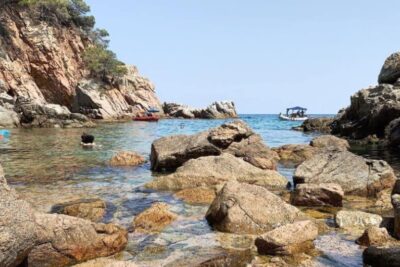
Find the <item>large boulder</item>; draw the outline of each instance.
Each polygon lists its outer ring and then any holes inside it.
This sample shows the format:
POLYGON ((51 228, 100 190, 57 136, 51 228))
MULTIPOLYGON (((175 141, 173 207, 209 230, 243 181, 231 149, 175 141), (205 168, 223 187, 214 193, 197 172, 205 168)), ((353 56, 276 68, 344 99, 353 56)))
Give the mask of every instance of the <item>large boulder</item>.
POLYGON ((368 213, 360 211, 354 211, 342 210, 337 213, 335 217, 335 221, 338 227, 343 228, 367 228, 371 226, 379 226, 383 220, 382 217, 376 214, 368 213))
POLYGON ((289 205, 280 198, 263 187, 232 181, 227 183, 218 193, 206 214, 206 218, 209 224, 217 230, 224 232, 243 234, 260 234, 274 229, 285 224, 292 223, 306 217, 303 213, 293 206, 289 205))
POLYGON ((365 230, 361 237, 359 237, 356 241, 357 244, 364 246, 381 246, 386 244, 394 239, 389 235, 389 234, 386 228, 381 228, 377 226, 371 226, 365 230))
POLYGON ((163 103, 163 109, 164 113, 171 117, 175 117, 189 119, 197 118, 206 119, 217 119, 232 118, 236 118, 237 114, 234 103, 230 101, 221 101, 213 103, 207 107, 202 109, 195 109, 188 106, 175 103, 163 103))
POLYGON ((341 207, 344 193, 340 185, 331 183, 325 184, 298 184, 295 189, 291 194, 290 203, 297 206, 326 206, 341 207))
POLYGON ((332 124, 334 120, 333 118, 312 118, 305 121, 304 121, 302 125, 294 128, 292 129, 306 132, 317 132, 330 133, 331 131, 332 124))
POLYGON ((400 144, 400 118, 399 118, 390 122, 388 126, 386 127, 385 132, 385 137, 389 145, 393 147, 398 147, 400 144))
POLYGON ((391 54, 385 61, 382 67, 378 78, 378 81, 381 85, 381 83, 394 84, 400 77, 400 53, 396 51, 396 53, 391 54))
POLYGON ((1 106, 0 107, 0 128, 11 128, 18 127, 20 123, 20 120, 18 114, 12 110, 7 109, 1 106))
POLYGON ((387 267, 400 266, 400 248, 399 246, 393 247, 381 247, 371 246, 364 250, 363 255, 363 261, 366 266, 379 267, 387 267))
POLYGON ((338 151, 347 151, 350 147, 350 146, 347 140, 331 135, 322 135, 312 139, 310 142, 310 146, 320 149, 338 151))
POLYGON ((400 239, 400 180, 396 180, 396 182, 393 188, 391 198, 391 202, 393 206, 394 220, 394 225, 393 234, 395 238, 400 239))
POLYGON ((36 226, 34 212, 31 206, 25 201, 20 199, 13 189, 8 186, 1 165, 0 168, 0 266, 17 266, 22 263, 34 246, 37 239, 35 230, 36 226))
POLYGON ((346 151, 339 152, 333 151, 320 153, 305 161, 297 167, 293 177, 296 184, 303 183, 319 184, 320 183, 335 183, 340 185, 346 194, 351 194, 363 196, 375 196, 380 191, 392 187, 396 179, 393 169, 383 160, 369 160, 346 151))
POLYGON ((44 214, 36 213, 35 215, 37 226, 37 234, 38 240, 36 245, 29 254, 27 261, 29 266, 67 266, 99 257, 109 256, 123 250, 127 243, 127 231, 113 224, 98 224, 82 219, 64 215, 52 214, 44 214))
POLYGON ((98 222, 102 220, 106 212, 106 204, 103 200, 99 199, 81 199, 73 201, 67 202, 54 205, 51 210, 52 213, 55 213, 67 215, 80 218, 89 220, 94 222, 98 222))
POLYGON ((146 184, 147 189, 148 188, 159 190, 179 190, 189 188, 194 188, 202 186, 210 187, 214 187, 227 181, 235 181, 263 186, 272 189, 283 189, 287 184, 287 179, 276 171, 272 170, 263 170, 229 154, 225 153, 219 156, 208 156, 189 160, 180 167, 173 173, 168 175, 159 175, 152 181, 146 184))
POLYGON ((313 247, 313 240, 315 240, 318 235, 318 228, 313 222, 309 220, 302 221, 296 222, 279 227, 260 236, 255 240, 255 244, 257 248, 258 254, 273 255, 289 255, 304 252, 313 247))
POLYGON ((155 203, 149 208, 138 215, 134 218, 133 225, 135 231, 140 232, 158 232, 162 230, 167 226, 173 222, 177 217, 177 215, 169 210, 170 207, 164 203, 155 203))
POLYGON ((163 170, 174 170, 190 159, 213 155, 219 155, 224 152, 229 153, 241 158, 258 167, 265 169, 274 169, 277 155, 264 144, 260 136, 254 133, 247 124, 239 120, 224 124, 216 128, 193 135, 178 135, 161 138, 153 142, 150 157, 152 170, 160 171, 163 170))
POLYGON ((385 129, 391 121, 400 117, 400 85, 381 84, 374 87, 360 90, 351 97, 351 105, 339 116, 338 116, 333 124, 333 128, 332 133, 356 139, 360 139, 375 135, 379 138, 383 138, 385 135, 385 129))

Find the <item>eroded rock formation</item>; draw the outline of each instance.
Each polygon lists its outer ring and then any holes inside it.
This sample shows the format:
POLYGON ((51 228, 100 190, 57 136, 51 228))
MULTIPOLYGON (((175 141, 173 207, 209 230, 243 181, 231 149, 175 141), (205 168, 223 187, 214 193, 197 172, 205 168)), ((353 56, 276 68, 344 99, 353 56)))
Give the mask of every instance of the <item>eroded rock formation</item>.
POLYGON ((215 119, 234 118, 238 117, 234 103, 230 101, 219 101, 213 103, 206 108, 198 109, 192 108, 188 106, 175 103, 163 103, 163 110, 165 114, 171 117, 190 119, 198 118, 201 119, 215 119))

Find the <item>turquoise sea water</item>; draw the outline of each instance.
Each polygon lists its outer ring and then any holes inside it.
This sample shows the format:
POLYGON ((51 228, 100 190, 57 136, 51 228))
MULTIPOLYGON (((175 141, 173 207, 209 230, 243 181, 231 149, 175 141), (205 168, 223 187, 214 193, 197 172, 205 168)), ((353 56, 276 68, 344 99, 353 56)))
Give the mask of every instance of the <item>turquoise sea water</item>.
MULTIPOLYGON (((143 266, 161 266, 178 259, 212 255, 219 248, 239 248, 245 246, 243 238, 212 232, 204 219, 204 215, 208 207, 188 205, 175 198, 171 192, 157 192, 146 190, 141 186, 153 178, 149 164, 134 168, 109 167, 106 163, 114 153, 122 150, 138 152, 148 158, 152 141, 160 137, 176 134, 193 134, 219 125, 228 120, 191 120, 167 119, 154 123, 143 122, 103 123, 96 128, 85 130, 95 135, 97 147, 92 149, 85 149, 80 146, 81 129, 10 129, 10 137, 0 141, 0 161, 5 170, 9 183, 16 187, 22 197, 31 202, 37 210, 48 212, 54 204, 78 198, 99 197, 107 202, 107 215, 105 221, 119 223, 130 229, 133 217, 155 202, 159 201, 168 202, 179 216, 178 220, 160 234, 148 235, 130 233, 126 258, 143 266)), ((290 129, 302 122, 280 121, 276 115, 240 115, 241 119, 245 120, 255 131, 261 135, 268 146, 275 147, 287 144, 296 144, 307 143, 317 134, 307 134, 290 129)), ((361 262, 361 250, 352 242, 335 235, 333 239, 338 244, 350 247, 351 253, 345 257, 343 262, 329 258, 333 253, 325 243, 319 241, 323 255, 315 260, 325 266, 359 266, 361 262)), ((291 180, 293 168, 280 166, 279 171, 291 180)))

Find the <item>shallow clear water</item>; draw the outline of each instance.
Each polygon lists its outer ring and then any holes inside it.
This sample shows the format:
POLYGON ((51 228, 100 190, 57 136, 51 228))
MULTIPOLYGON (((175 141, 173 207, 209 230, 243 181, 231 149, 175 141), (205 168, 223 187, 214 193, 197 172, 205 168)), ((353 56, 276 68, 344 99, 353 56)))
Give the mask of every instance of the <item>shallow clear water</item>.
MULTIPOLYGON (((250 241, 242 237, 212 232, 203 218, 208 206, 195 206, 186 204, 175 198, 168 192, 155 192, 142 189, 142 185, 153 178, 148 164, 135 168, 108 167, 106 162, 116 151, 127 150, 135 151, 148 158, 152 141, 160 137, 175 134, 193 134, 222 124, 225 120, 162 120, 157 123, 135 122, 100 124, 97 128, 86 130, 96 136, 97 148, 85 149, 80 146, 80 137, 83 129, 12 129, 10 138, 0 140, 0 161, 5 170, 9 183, 16 187, 22 197, 31 202, 37 209, 48 212, 53 204, 83 197, 97 196, 107 201, 108 212, 105 221, 119 223, 129 228, 134 216, 150 206, 153 202, 162 201, 171 204, 180 218, 159 235, 149 235, 131 233, 127 250, 130 254, 128 258, 142 265, 163 265, 174 260, 193 255, 212 255, 220 248, 246 248, 252 245, 250 241)), ((302 122, 280 121, 276 115, 242 115, 241 117, 258 133, 271 148, 285 144, 308 143, 315 135, 294 131, 290 129, 302 122)), ((324 256, 317 258, 316 262, 332 266, 359 266, 361 262, 358 246, 352 244, 356 252, 345 257, 343 261, 339 259, 332 260, 327 247, 324 256)), ((294 169, 280 166, 279 171, 290 180, 294 169)), ((343 245, 349 244, 347 240, 339 238, 337 242, 344 241, 343 245)))

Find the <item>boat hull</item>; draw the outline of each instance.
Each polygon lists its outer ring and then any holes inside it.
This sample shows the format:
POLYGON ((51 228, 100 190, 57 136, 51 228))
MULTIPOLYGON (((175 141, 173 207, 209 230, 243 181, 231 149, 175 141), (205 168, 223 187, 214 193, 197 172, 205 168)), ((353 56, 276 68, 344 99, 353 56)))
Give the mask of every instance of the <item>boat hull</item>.
POLYGON ((280 114, 279 117, 281 120, 292 121, 304 121, 308 119, 308 117, 290 117, 280 114))

